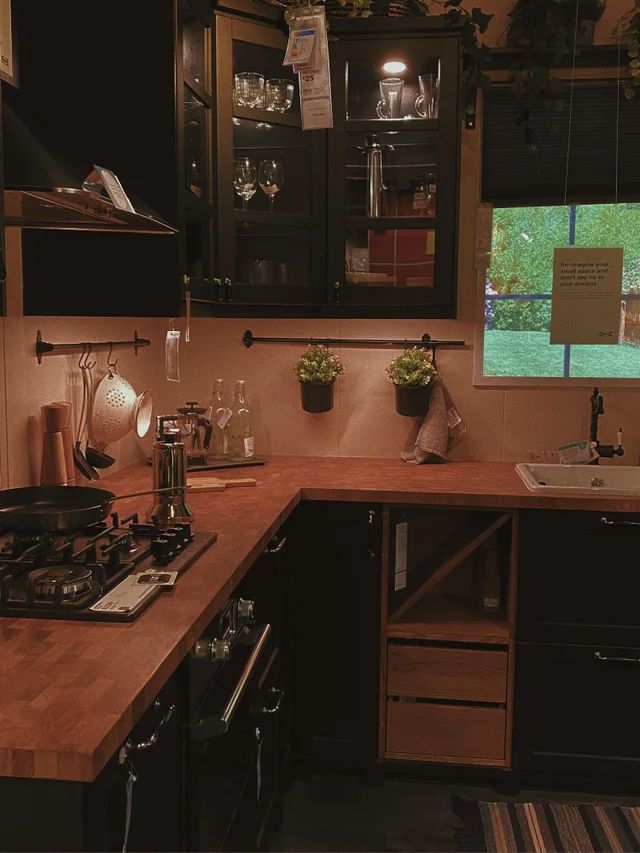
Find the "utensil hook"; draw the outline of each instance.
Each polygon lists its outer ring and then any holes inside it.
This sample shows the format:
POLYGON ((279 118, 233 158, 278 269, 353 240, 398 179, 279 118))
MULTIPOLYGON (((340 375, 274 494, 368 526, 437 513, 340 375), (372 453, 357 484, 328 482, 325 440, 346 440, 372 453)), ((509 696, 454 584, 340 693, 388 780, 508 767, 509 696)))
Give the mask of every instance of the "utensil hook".
POLYGON ((80 370, 84 370, 85 366, 83 362, 87 355, 87 344, 83 342, 82 347, 82 352, 80 357, 78 361, 78 366, 80 370))
POLYGON ((118 359, 115 359, 115 361, 112 361, 113 347, 113 343, 109 341, 109 352, 107 358, 107 366, 110 378, 113 378, 114 374, 117 373, 117 367, 118 359))

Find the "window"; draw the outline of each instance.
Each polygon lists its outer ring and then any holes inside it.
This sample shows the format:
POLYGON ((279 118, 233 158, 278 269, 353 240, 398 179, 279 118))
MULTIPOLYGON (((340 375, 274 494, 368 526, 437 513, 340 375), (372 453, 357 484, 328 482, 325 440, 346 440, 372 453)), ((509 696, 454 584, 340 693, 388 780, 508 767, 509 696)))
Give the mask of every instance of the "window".
POLYGON ((640 378, 640 204, 616 204, 494 208, 493 216, 491 263, 485 278, 483 377, 640 378), (553 255, 554 247, 571 246, 622 246, 624 250, 623 293, 621 308, 621 343, 617 345, 550 345, 549 340, 553 255))
POLYGON ((484 345, 482 361, 483 381, 505 384, 508 377, 562 379, 616 379, 640 381, 640 98, 630 102, 619 96, 616 84, 603 81, 580 82, 575 85, 568 171, 569 109, 535 108, 532 118, 538 132, 538 152, 528 150, 522 128, 515 122, 516 106, 509 88, 495 86, 487 92, 484 105, 483 130, 482 200, 493 205, 491 260, 484 282, 484 345), (623 289, 620 344, 587 346, 549 344, 553 258, 555 247, 574 246, 622 246, 624 250, 623 289), (565 203, 565 177, 567 197, 571 203, 565 203))

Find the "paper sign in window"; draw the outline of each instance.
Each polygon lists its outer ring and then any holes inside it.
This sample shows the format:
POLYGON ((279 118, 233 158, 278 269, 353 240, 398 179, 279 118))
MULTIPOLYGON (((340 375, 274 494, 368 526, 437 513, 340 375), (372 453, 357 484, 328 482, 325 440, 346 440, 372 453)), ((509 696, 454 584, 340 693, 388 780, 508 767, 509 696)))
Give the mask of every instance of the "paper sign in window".
POLYGON ((623 249, 615 247, 607 248, 558 248, 554 250, 552 306, 550 344, 618 344, 620 339, 623 249))

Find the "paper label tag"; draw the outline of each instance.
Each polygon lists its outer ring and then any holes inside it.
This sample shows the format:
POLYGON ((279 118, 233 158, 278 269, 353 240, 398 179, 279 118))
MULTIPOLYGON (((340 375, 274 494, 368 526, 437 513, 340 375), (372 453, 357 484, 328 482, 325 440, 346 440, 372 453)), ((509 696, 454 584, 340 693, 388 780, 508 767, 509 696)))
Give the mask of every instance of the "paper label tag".
POLYGON ((315 27, 305 29, 294 29, 290 30, 288 42, 283 65, 304 64, 308 63, 311 59, 315 45, 316 33, 315 27))
POLYGON ((178 571, 157 571, 151 570, 135 575, 135 584, 140 585, 173 586, 175 583, 178 576, 178 571))
POLYGON ((220 429, 224 429, 227 425, 229 421, 232 416, 232 411, 228 406, 221 414, 217 421, 217 425, 218 425, 220 429))
POLYGON ((156 589, 156 585, 138 585, 135 581, 136 576, 130 576, 112 589, 98 601, 89 608, 94 611, 118 612, 125 613, 134 609, 149 596, 153 595, 156 589))
POLYGON ((252 457, 254 454, 254 437, 248 437, 244 439, 244 449, 245 457, 248 458, 252 457))
POLYGON ((119 179, 112 171, 94 164, 94 169, 97 173, 110 199, 116 208, 130 212, 135 214, 135 210, 128 197, 119 179))
POLYGON ((333 127, 331 87, 326 18, 324 7, 314 7, 312 13, 304 13, 297 16, 293 24, 293 32, 301 32, 314 29, 315 33, 312 51, 307 61, 296 61, 293 67, 298 74, 302 129, 307 130, 333 127))
POLYGON ((408 539, 408 521, 396 524, 395 532, 396 536, 395 541, 394 587, 395 591, 406 588, 407 582, 407 561, 408 539))

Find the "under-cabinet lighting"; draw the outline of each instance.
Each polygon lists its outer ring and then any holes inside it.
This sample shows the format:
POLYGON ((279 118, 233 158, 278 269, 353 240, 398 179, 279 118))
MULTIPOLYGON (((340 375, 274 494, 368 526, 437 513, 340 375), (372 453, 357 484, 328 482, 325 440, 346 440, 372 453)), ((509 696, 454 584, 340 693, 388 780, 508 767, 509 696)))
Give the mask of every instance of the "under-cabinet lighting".
POLYGON ((390 74, 397 74, 405 72, 407 70, 407 66, 405 62, 401 60, 389 60, 384 63, 383 68, 383 72, 390 74))

